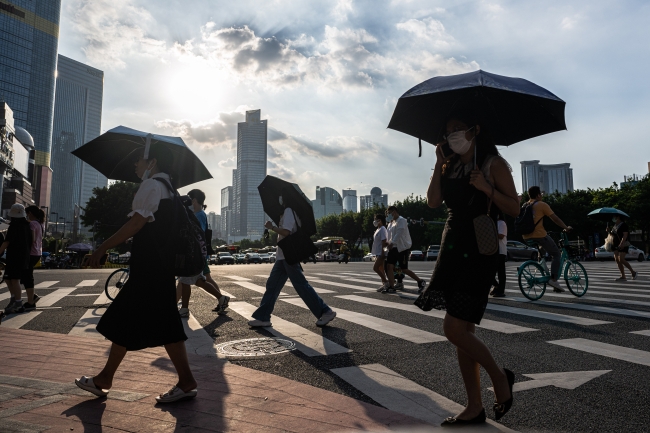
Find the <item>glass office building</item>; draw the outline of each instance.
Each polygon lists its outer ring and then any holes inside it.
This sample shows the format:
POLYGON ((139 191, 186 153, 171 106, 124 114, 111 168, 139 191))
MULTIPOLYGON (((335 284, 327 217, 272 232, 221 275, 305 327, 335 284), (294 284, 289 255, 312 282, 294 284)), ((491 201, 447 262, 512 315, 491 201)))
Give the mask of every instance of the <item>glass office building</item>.
POLYGON ((522 170, 522 193, 527 191, 531 186, 539 186, 542 192, 551 193, 557 192, 564 194, 573 190, 573 172, 570 163, 552 164, 540 164, 540 160, 534 160, 530 161, 524 161, 520 162, 522 170))
POLYGON ((267 120, 261 120, 261 110, 251 110, 246 112, 246 121, 238 123, 237 148, 237 168, 233 173, 233 204, 231 208, 234 212, 233 228, 237 235, 251 239, 261 239, 264 231, 265 216, 260 196, 257 188, 266 176, 267 162, 267 120))
POLYGON ((343 200, 340 194, 335 189, 328 187, 324 187, 316 186, 316 199, 312 201, 315 219, 319 219, 325 216, 333 214, 337 215, 343 213, 343 200))
MULTIPOLYGON (((59 56, 57 69, 55 105, 52 140, 52 156, 51 167, 53 171, 52 176, 51 203, 50 209, 69 222, 73 221, 74 209, 76 204, 84 208, 95 187, 106 187, 109 180, 96 170, 70 153, 72 151, 100 135, 103 93, 103 72, 97 69, 63 56, 59 56)), ((76 218, 77 230, 81 233, 88 233, 88 228, 79 225, 79 219, 76 218)))
POLYGON ((52 128, 55 90, 55 75, 57 59, 61 0, 0 0, 0 94, 14 111, 15 124, 29 131, 33 137, 35 145, 34 158, 36 166, 34 176, 35 196, 38 206, 50 206, 50 189, 52 172, 50 168, 52 128))
POLYGON ((376 206, 381 207, 388 208, 388 195, 383 194, 382 190, 378 187, 373 187, 370 192, 370 195, 364 195, 359 198, 360 206, 360 210, 370 209, 376 206))

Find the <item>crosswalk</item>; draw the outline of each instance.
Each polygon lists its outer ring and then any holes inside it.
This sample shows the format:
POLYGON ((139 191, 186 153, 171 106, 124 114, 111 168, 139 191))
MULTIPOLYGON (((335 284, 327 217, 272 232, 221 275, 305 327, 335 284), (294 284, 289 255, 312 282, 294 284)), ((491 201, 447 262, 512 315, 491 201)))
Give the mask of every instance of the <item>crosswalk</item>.
MULTIPOLYGON (((509 338, 585 356, 618 361, 630 365, 650 367, 650 350, 645 350, 650 339, 650 267, 642 267, 639 280, 624 282, 615 281, 618 270, 587 266, 589 289, 585 297, 577 298, 569 293, 555 293, 549 289, 541 300, 531 301, 523 297, 518 287, 515 268, 509 268, 506 298, 490 299, 483 319, 476 329, 493 339, 509 338), (601 336, 623 323, 625 339, 607 339, 601 336), (561 338, 551 337, 558 331, 562 333, 561 338)), ((361 331, 377 342, 392 340, 421 347, 449 344, 441 328, 446 312, 437 310, 423 311, 412 303, 418 295, 416 283, 406 276, 405 290, 394 295, 376 293, 381 280, 371 270, 356 272, 345 270, 327 273, 308 267, 306 273, 308 281, 337 313, 337 318, 329 326, 361 331)), ((380 364, 368 363, 354 367, 333 368, 332 373, 383 405, 405 413, 430 421, 457 411, 457 404, 380 364), (418 410, 413 409, 413 399, 417 400, 418 410), (390 388, 402 390, 396 396, 390 388)), ((293 341, 298 352, 309 358, 356 354, 355 341, 340 340, 312 324, 316 320, 288 280, 278 298, 278 304, 284 306, 271 317, 272 327, 264 328, 272 336, 293 341)), ((110 301, 103 292, 103 281, 85 279, 64 288, 59 281, 43 281, 36 285, 36 291, 43 290, 36 311, 8 316, 0 326, 15 329, 22 328, 57 309, 65 308, 65 300, 74 297, 85 300, 87 306, 67 333, 90 338, 104 338, 94 329, 110 301)), ((267 275, 230 274, 212 275, 231 298, 229 317, 243 328, 259 304, 260 296, 265 293, 267 275)), ((192 315, 184 321, 189 339, 186 344, 189 352, 218 357, 214 346, 225 341, 217 341, 203 329, 204 323, 192 315)), ((0 302, 7 302, 9 296, 5 288, 0 288, 0 302)), ((430 274, 418 271, 420 278, 428 279, 430 274)))

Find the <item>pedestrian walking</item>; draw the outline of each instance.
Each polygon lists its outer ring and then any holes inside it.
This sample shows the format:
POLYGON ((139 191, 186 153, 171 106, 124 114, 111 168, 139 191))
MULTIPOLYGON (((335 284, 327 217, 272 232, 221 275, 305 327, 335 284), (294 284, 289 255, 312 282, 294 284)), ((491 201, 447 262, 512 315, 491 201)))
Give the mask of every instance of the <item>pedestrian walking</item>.
POLYGON ((533 186, 528 189, 530 201, 524 206, 532 206, 532 218, 534 225, 534 230, 529 233, 524 233, 522 236, 524 240, 533 241, 537 243, 552 257, 551 270, 551 279, 546 283, 553 287, 554 292, 560 293, 565 291, 560 284, 558 280, 560 271, 561 257, 561 253, 555 242, 547 233, 544 227, 543 222, 544 217, 548 217, 555 223, 567 231, 573 230, 571 226, 567 226, 552 210, 549 205, 543 202, 543 195, 539 186, 533 186))
POLYGON ((378 212, 374 217, 373 225, 377 228, 373 235, 372 254, 375 255, 375 262, 373 266, 373 271, 377 273, 381 278, 382 284, 376 291, 380 292, 387 289, 390 285, 387 276, 386 278, 385 263, 385 254, 384 249, 388 246, 387 238, 388 240, 388 235, 386 227, 386 216, 378 212))
POLYGON ((45 212, 36 206, 30 206, 26 208, 26 214, 31 233, 31 240, 29 264, 22 277, 20 283, 24 285, 28 300, 24 305, 26 311, 34 310, 40 297, 34 293, 34 280, 33 271, 36 264, 41 260, 42 254, 42 242, 44 230, 44 226, 45 212))
POLYGON ((509 165, 499 154, 489 135, 483 135, 480 125, 471 113, 459 114, 450 117, 446 124, 445 140, 451 151, 447 156, 442 149, 444 142, 436 146, 437 161, 427 192, 428 205, 433 208, 439 207, 443 202, 447 205, 448 217, 443 233, 441 246, 431 281, 424 295, 433 298, 433 307, 447 310, 443 324, 445 335, 451 343, 456 345, 458 361, 468 399, 467 405, 461 413, 446 419, 443 425, 483 424, 487 418, 483 407, 479 367, 483 367, 489 375, 493 385, 496 398, 493 408, 497 421, 510 410, 513 400, 514 374, 509 370, 498 366, 489 349, 475 334, 475 328, 480 322, 487 306, 489 293, 497 268, 497 254, 488 255, 480 253, 474 219, 488 213, 493 220, 498 210, 513 216, 519 215, 517 194, 509 165))
MULTIPOLYGON (((286 262, 282 248, 277 247, 276 261, 267 280, 265 292, 260 303, 260 307, 252 314, 253 319, 247 323, 252 327, 265 327, 272 326, 271 315, 278 297, 287 280, 290 280, 294 288, 303 301, 318 320, 316 322, 316 326, 325 326, 335 318, 336 314, 320 297, 306 279, 301 266, 299 262, 291 265, 286 262)), ((266 228, 278 233, 278 242, 296 232, 301 224, 300 219, 294 216, 294 211, 283 202, 282 196, 290 196, 283 191, 279 199, 280 206, 285 208, 276 228, 271 220, 265 223, 266 228)))
POLYGON ((29 263, 32 240, 29 222, 27 220, 24 206, 20 204, 12 205, 8 214, 10 221, 5 240, 0 247, 0 256, 7 250, 4 278, 11 295, 11 301, 5 309, 5 314, 16 313, 21 313, 25 311, 23 303, 20 282, 22 276, 29 267, 29 263))
POLYGON ((490 294, 493 297, 505 297, 506 272, 505 265, 507 258, 507 225, 503 218, 503 214, 499 212, 497 216, 497 227, 499 242, 498 268, 497 272, 498 282, 496 279, 493 283, 493 288, 490 294))
POLYGON ((89 262, 90 266, 96 268, 100 266, 100 261, 107 251, 133 237, 130 264, 130 277, 101 318, 96 329, 112 343, 106 364, 100 373, 93 377, 84 376, 74 381, 79 387, 100 397, 106 396, 112 386, 115 373, 127 352, 153 347, 164 346, 178 374, 178 381, 171 390, 156 397, 157 403, 167 403, 195 397, 197 384, 191 371, 185 347, 186 334, 176 305, 174 268, 160 265, 161 261, 166 261, 164 254, 172 254, 167 249, 169 234, 173 229, 174 205, 172 192, 157 177, 173 184, 169 174, 173 161, 172 153, 161 145, 153 144, 148 152, 141 152, 135 164, 135 172, 142 182, 133 200, 130 218, 116 233, 102 243, 92 255, 89 262))
POLYGON ((400 216, 395 206, 390 206, 386 211, 386 220, 388 223, 388 243, 387 247, 388 251, 386 261, 386 269, 389 285, 383 292, 386 293, 395 293, 395 279, 394 272, 395 266, 398 262, 403 273, 409 276, 417 282, 419 293, 426 287, 425 281, 418 277, 415 273, 408 269, 408 259, 409 253, 412 243, 406 219, 400 216))
MULTIPOLYGON (((224 314, 229 304, 230 297, 222 294, 217 283, 212 278, 210 274, 209 261, 209 257, 206 255, 204 268, 201 274, 193 277, 180 277, 177 287, 177 300, 181 298, 181 307, 179 311, 181 317, 189 317, 189 302, 191 295, 191 286, 196 285, 217 298, 219 304, 212 310, 220 314, 224 314)), ((194 189, 187 193, 192 201, 191 206, 199 222, 204 233, 207 233, 208 226, 205 201, 205 193, 198 189, 194 189)), ((211 239, 206 238, 206 242, 211 242, 211 239)))
POLYGON ((626 255, 629 251, 630 244, 629 239, 629 228, 627 224, 620 215, 615 215, 612 219, 615 225, 611 230, 608 226, 607 231, 613 236, 613 251, 617 265, 621 274, 621 277, 617 278, 616 281, 627 281, 625 273, 625 268, 629 269, 633 280, 637 280, 638 272, 634 271, 629 263, 626 259, 626 255))

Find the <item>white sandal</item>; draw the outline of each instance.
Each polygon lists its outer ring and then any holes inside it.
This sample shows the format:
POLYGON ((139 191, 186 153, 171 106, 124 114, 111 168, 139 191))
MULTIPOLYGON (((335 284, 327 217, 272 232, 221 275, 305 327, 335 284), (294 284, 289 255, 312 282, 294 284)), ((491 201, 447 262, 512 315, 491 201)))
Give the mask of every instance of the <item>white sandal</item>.
POLYGON ((107 396, 108 392, 109 391, 98 388, 94 383, 93 378, 84 376, 79 379, 75 379, 75 383, 78 387, 95 395, 98 397, 103 397, 107 396))
POLYGON ((196 389, 191 390, 187 392, 183 392, 181 389, 176 386, 174 386, 171 390, 157 397, 156 398, 157 403, 170 403, 178 401, 187 400, 192 399, 196 397, 198 393, 196 389))

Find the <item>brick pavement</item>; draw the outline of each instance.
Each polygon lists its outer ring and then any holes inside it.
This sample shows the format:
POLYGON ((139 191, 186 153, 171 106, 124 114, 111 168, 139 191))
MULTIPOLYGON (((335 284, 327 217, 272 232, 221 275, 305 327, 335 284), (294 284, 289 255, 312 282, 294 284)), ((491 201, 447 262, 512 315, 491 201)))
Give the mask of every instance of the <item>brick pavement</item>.
POLYGON ((221 359, 190 355, 190 362, 197 381, 199 393, 195 400, 168 405, 155 405, 154 397, 170 388, 176 381, 175 372, 163 348, 158 348, 128 353, 117 374, 109 398, 97 398, 74 386, 74 378, 97 373, 103 366, 111 343, 101 340, 24 330, 4 329, 0 327, 0 432, 60 432, 65 431, 106 432, 287 432, 392 431, 422 427, 419 420, 344 396, 270 374, 235 365, 221 359))

